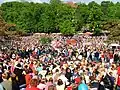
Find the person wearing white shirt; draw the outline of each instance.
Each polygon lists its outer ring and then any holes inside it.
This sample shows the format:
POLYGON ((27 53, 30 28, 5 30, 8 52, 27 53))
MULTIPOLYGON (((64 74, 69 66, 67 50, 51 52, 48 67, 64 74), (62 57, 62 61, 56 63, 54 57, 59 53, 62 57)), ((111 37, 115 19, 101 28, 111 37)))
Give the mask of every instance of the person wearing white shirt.
POLYGON ((45 81, 43 79, 37 87, 38 88, 41 90, 44 90, 46 86, 45 83, 45 81))
POLYGON ((58 90, 65 90, 65 86, 62 80, 60 78, 57 83, 56 88, 58 90))
POLYGON ((62 80, 64 85, 69 85, 68 79, 66 78, 64 74, 62 74, 58 77, 58 81, 60 78, 62 80))

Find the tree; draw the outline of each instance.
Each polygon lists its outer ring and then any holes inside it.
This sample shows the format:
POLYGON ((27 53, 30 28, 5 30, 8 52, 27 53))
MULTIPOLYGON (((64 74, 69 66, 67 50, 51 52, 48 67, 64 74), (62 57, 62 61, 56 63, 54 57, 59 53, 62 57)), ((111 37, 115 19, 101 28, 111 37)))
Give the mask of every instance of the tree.
POLYGON ((98 31, 98 27, 100 31, 100 28, 98 26, 100 22, 101 22, 103 17, 103 13, 101 9, 101 6, 93 1, 94 2, 90 2, 88 5, 89 11, 89 16, 87 20, 87 22, 90 26, 90 31, 95 30, 96 27, 97 29, 98 31))
POLYGON ((5 36, 6 34, 7 28, 8 30, 8 25, 7 24, 3 19, 1 15, 2 15, 2 11, 0 9, 0 36, 5 36))
POLYGON ((59 0, 50 0, 50 4, 56 5, 57 4, 61 4, 61 1, 59 0))
POLYGON ((116 18, 120 19, 120 9, 119 11, 120 7, 120 3, 117 3, 113 6, 117 8, 113 10, 115 10, 115 12, 114 13, 116 18))
POLYGON ((120 43, 120 20, 116 19, 113 19, 109 20, 103 24, 102 29, 108 31, 109 32, 108 39, 110 41, 119 41, 120 43))
POLYGON ((79 31, 84 28, 92 32, 97 35, 96 33, 101 32, 101 30, 104 30, 104 26, 108 31, 109 25, 112 29, 112 24, 108 24, 111 19, 120 21, 120 10, 119 12, 120 7, 120 3, 113 4, 115 3, 108 1, 104 1, 100 4, 98 4, 95 2, 94 1, 89 3, 88 5, 83 3, 77 4, 79 6, 75 7, 71 7, 68 3, 64 3, 60 1, 62 0, 50 0, 50 3, 34 3, 24 2, 27 0, 20 0, 23 2, 7 2, 2 4, 0 8, 3 13, 2 14, 2 18, 4 19, 2 22, 1 26, 5 26, 8 25, 7 27, 12 25, 16 26, 8 29, 8 31, 15 31, 20 30, 20 32, 34 33, 38 32, 43 33, 56 33, 61 32, 66 35, 73 34, 77 31, 79 31), (3 24, 3 22, 4 21, 6 24, 3 24))
POLYGON ((64 35, 73 35, 75 32, 75 27, 74 27, 72 22, 68 20, 65 20, 64 22, 60 24, 60 32, 64 35))
POLYGON ((76 22, 77 20, 76 29, 78 31, 80 31, 82 27, 86 25, 88 17, 89 17, 89 13, 88 6, 84 4, 79 4, 76 10, 75 14, 76 22))
MULTIPOLYGON (((108 19, 108 15, 111 15, 109 13, 110 9, 108 9, 114 6, 114 5, 115 4, 110 1, 102 1, 101 4, 101 8, 104 15, 103 18, 104 20, 108 19)), ((112 10, 114 10, 113 8, 112 10)), ((112 14, 113 14, 113 13, 112 12, 112 14)))
POLYGON ((113 21, 112 19, 111 24, 112 25, 110 29, 109 28, 110 33, 109 36, 109 40, 114 41, 119 41, 120 43, 120 21, 115 21, 117 20, 113 21))

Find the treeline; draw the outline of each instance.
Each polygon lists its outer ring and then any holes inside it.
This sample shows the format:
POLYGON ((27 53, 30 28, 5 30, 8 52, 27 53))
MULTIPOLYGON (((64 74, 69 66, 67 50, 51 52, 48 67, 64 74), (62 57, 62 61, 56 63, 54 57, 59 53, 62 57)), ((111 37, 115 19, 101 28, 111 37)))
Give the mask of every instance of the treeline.
POLYGON ((83 3, 78 3, 74 4, 70 3, 64 3, 59 0, 51 0, 49 4, 47 3, 37 3, 19 2, 11 2, 3 3, 0 8, 2 11, 2 16, 5 21, 10 24, 15 24, 15 26, 8 29, 13 31, 16 30, 21 30, 28 33, 34 32, 33 33, 37 32, 51 33, 58 33, 60 32, 66 35, 70 35, 75 33, 79 31, 85 31, 83 30, 94 32, 95 35, 99 35, 100 34, 102 30, 107 30, 112 27, 113 20, 115 20, 119 21, 120 19, 120 3, 115 3, 108 1, 104 1, 100 3, 102 4, 97 4, 95 1, 91 2, 87 5, 83 3))

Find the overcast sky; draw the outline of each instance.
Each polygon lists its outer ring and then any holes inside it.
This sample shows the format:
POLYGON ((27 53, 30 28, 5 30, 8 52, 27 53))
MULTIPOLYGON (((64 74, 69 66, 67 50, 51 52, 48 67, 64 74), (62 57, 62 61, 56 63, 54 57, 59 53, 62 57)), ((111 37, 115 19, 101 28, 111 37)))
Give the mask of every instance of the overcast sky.
MULTIPOLYGON (((80 2, 88 3, 92 1, 94 1, 98 3, 100 3, 100 2, 104 0, 63 0, 61 1, 67 1, 80 2)), ((49 0, 25 0, 27 1, 31 1, 40 3, 43 2, 49 2, 49 0)), ((6 2, 13 1, 21 1, 19 0, 0 0, 0 4, 1 3, 8 1, 6 2)), ((103 1, 112 1, 116 3, 116 2, 120 2, 120 0, 105 0, 103 1)))

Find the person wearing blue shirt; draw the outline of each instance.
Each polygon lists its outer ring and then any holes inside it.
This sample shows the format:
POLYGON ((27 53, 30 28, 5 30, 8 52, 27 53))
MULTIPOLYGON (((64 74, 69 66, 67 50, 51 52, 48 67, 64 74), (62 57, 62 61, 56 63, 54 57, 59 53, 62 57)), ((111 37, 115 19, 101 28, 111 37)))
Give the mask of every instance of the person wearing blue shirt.
POLYGON ((43 68, 40 64, 37 68, 38 73, 39 72, 42 71, 43 68))
POLYGON ((80 77, 81 81, 80 79, 80 83, 78 87, 78 90, 89 90, 87 85, 84 83, 82 83, 82 77, 80 77))
POLYGON ((4 90, 2 85, 0 83, 0 90, 4 90))

